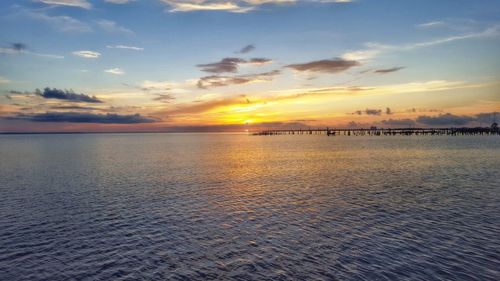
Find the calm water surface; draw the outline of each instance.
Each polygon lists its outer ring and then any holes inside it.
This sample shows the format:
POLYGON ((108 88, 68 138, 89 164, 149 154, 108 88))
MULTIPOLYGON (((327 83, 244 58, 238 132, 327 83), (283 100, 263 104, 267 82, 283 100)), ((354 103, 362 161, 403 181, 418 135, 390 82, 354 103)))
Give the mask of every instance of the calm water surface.
POLYGON ((396 137, 256 136, 220 134, 88 134, 84 135, 0 135, 0 280, 209 280, 214 279, 257 280, 500 280, 500 137, 396 137))

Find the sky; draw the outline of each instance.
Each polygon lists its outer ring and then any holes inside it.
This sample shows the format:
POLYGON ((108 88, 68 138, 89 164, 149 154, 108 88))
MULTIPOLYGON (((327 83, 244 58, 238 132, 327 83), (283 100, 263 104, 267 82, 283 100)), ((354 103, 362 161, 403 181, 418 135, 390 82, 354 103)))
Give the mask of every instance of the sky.
POLYGON ((1 0, 0 5, 0 132, 138 132, 255 131, 272 128, 361 128, 375 126, 384 128, 489 126, 493 121, 493 112, 500 111, 500 0, 397 0, 94 0, 1 0))

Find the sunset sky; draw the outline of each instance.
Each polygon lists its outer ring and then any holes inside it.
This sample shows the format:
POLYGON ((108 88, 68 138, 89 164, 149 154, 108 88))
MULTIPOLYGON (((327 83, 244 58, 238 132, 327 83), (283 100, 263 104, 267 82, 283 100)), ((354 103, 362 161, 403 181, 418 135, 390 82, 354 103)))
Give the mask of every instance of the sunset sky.
POLYGON ((398 127, 489 126, 493 120, 491 112, 500 111, 500 2, 496 0, 401 0, 395 1, 359 0, 242 0, 1 0, 0 5, 0 132, 107 131, 239 131, 269 128, 348 127, 398 127))

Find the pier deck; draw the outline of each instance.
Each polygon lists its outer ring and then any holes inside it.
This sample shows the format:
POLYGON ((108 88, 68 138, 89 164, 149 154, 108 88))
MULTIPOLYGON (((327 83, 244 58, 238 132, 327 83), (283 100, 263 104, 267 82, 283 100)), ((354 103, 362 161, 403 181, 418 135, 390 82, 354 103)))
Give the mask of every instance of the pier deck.
POLYGON ((453 136, 462 135, 500 135, 500 131, 498 128, 482 127, 476 127, 474 128, 376 128, 364 129, 360 128, 354 129, 334 129, 330 128, 318 129, 284 129, 266 130, 254 133, 253 135, 307 135, 318 135, 318 134, 330 136, 387 136, 404 135, 408 136, 415 135, 449 135, 453 136))

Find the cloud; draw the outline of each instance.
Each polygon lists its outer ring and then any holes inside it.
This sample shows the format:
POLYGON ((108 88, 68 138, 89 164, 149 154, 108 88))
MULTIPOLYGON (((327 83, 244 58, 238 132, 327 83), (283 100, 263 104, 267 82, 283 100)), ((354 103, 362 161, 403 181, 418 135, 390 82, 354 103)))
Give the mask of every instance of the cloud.
MULTIPOLYGON (((260 5, 274 5, 293 4, 301 1, 298 0, 236 0, 232 1, 224 0, 160 0, 170 7, 169 12, 181 12, 204 11, 222 11, 236 13, 244 13, 257 10, 260 5)), ((355 2, 351 0, 310 0, 311 2, 326 3, 324 4, 333 3, 344 3, 355 2)))
POLYGON ((65 6, 76 7, 85 9, 89 9, 93 6, 86 0, 37 0, 35 1, 40 2, 46 4, 60 6, 65 6))
POLYGON ((201 68, 202 71, 206 72, 219 74, 224 73, 234 73, 238 72, 239 66, 242 65, 248 65, 263 66, 261 65, 272 63, 272 59, 262 58, 253 58, 249 60, 241 59, 243 58, 237 58, 232 57, 228 58, 222 58, 219 62, 204 64, 198 64, 197 66, 201 68))
POLYGON ((19 52, 24 50, 28 47, 23 43, 12 43, 11 46, 12 44, 12 49, 19 52))
POLYGON ((131 30, 124 27, 118 25, 116 22, 109 20, 102 19, 102 20, 95 21, 99 27, 105 31, 111 33, 117 33, 132 34, 135 33, 131 30))
POLYGON ((135 0, 105 0, 105 2, 115 4, 126 4, 131 2, 135 0))
POLYGON ((364 114, 369 115, 373 115, 378 116, 382 114, 382 110, 380 109, 367 109, 363 110, 358 110, 351 114, 362 115, 364 114))
POLYGON ((103 102, 95 96, 90 96, 83 94, 79 94, 72 91, 74 90, 61 90, 54 88, 45 87, 43 92, 38 89, 35 90, 35 95, 48 99, 56 99, 69 101, 74 102, 100 103, 103 102))
POLYGON ((394 68, 384 69, 379 69, 374 71, 374 73, 383 74, 385 74, 398 71, 404 68, 405 67, 392 67, 394 68))
POLYGON ((203 89, 233 85, 260 82, 267 82, 272 80, 274 76, 279 75, 281 72, 278 70, 271 71, 262 73, 232 76, 222 76, 216 75, 203 77, 199 79, 197 84, 198 88, 203 89))
POLYGON ((122 75, 126 73, 121 69, 119 68, 112 68, 110 69, 104 70, 104 72, 111 74, 118 75, 122 75))
POLYGON ((6 117, 6 119, 15 120, 22 120, 36 122, 59 122, 82 123, 91 123, 114 124, 126 124, 151 123, 160 121, 159 119, 143 116, 139 114, 124 115, 114 114, 96 114, 92 113, 70 112, 45 112, 47 113, 25 114, 21 114, 11 117, 6 117))
POLYGON ((384 125, 388 126, 403 127, 410 127, 415 125, 416 124, 414 120, 406 118, 404 119, 393 119, 383 120, 380 122, 384 125))
POLYGON ((226 72, 233 73, 237 72, 238 68, 238 64, 244 63, 247 61, 246 60, 239 58, 225 58, 221 60, 221 61, 213 63, 206 64, 202 64, 196 65, 201 68, 201 70, 205 72, 216 73, 222 73, 226 72))
POLYGON ((78 51, 72 52, 73 55, 78 56, 84 58, 90 58, 95 59, 93 58, 98 58, 102 55, 99 52, 84 50, 80 51, 78 51))
POLYGON ((138 51, 143 51, 144 49, 145 48, 132 46, 122 45, 117 45, 111 46, 113 45, 108 45, 105 47, 113 49, 122 49, 138 51))
POLYGON ((347 70, 352 67, 359 66, 360 64, 359 62, 352 60, 347 60, 339 58, 334 59, 329 59, 309 62, 307 63, 286 65, 285 67, 293 69, 297 71, 303 72, 304 71, 313 72, 332 73, 336 73, 341 72, 347 70))
POLYGON ((270 59, 264 58, 253 58, 249 60, 248 59, 247 64, 260 65, 271 63, 274 62, 270 59))
POLYGON ((255 48, 256 47, 252 44, 250 44, 246 46, 239 50, 237 53, 239 53, 243 54, 248 53, 254 50, 255 48))
POLYGON ((61 105, 55 105, 57 106, 52 106, 49 108, 54 109, 72 110, 97 110, 101 111, 105 109, 95 107, 85 106, 77 106, 69 105, 71 106, 61 105))
POLYGON ((249 103, 249 100, 244 96, 240 96, 236 97, 231 97, 220 99, 210 100, 202 102, 198 102, 180 105, 173 108, 167 109, 160 114, 173 115, 196 114, 206 112, 220 107, 232 105, 244 105, 249 103))
POLYGON ((417 27, 422 28, 429 28, 433 27, 440 26, 444 25, 444 22, 440 21, 429 21, 431 22, 426 22, 419 24, 417 24, 417 27))
POLYGON ((499 122, 498 120, 500 116, 498 112, 487 112, 489 113, 484 113, 476 114, 475 117, 476 117, 478 122, 485 123, 492 123, 496 121, 498 123, 499 122), (495 119, 496 116, 496 120, 495 119))
POLYGON ((421 28, 432 28, 440 26, 443 26, 445 23, 442 21, 430 21, 432 22, 428 22, 416 25, 416 27, 421 28))
POLYGON ((167 4, 172 8, 168 12, 179 12, 202 11, 226 11, 236 13, 244 13, 250 11, 255 8, 251 6, 243 7, 238 5, 232 2, 224 1, 214 1, 210 2, 205 0, 191 0, 186 1, 180 0, 163 0, 161 1, 167 4))
POLYGON ((27 45, 23 43, 15 42, 17 43, 11 43, 9 47, 7 48, 0 48, 0 54, 9 55, 14 55, 23 54, 32 55, 40 57, 59 59, 63 59, 65 57, 64 56, 49 54, 44 54, 31 51, 27 50, 27 45))
POLYGON ((387 106, 385 113, 385 114, 390 115, 392 115, 393 114, 391 109, 388 107, 387 106))
POLYGON ((462 115, 455 115, 453 114, 448 113, 444 114, 441 114, 437 116, 428 116, 426 115, 418 116, 416 120, 417 122, 425 125, 434 126, 444 126, 448 125, 455 126, 462 126, 470 122, 475 121, 476 121, 476 118, 470 116, 462 115))
MULTIPOLYGON (((417 124, 433 127, 434 126, 438 127, 449 126, 465 126, 472 122, 486 123, 487 124, 493 123, 494 112, 486 112, 482 113, 476 114, 472 116, 464 115, 457 115, 449 113, 441 114, 435 116, 421 115, 414 120, 406 118, 404 119, 396 119, 382 120, 381 124, 389 126, 406 127, 414 126, 417 124)), ((417 112, 417 109, 412 109, 411 112, 417 112)))
POLYGON ((82 33, 91 32, 92 30, 89 25, 69 16, 51 16, 41 12, 36 11, 32 11, 25 9, 20 9, 19 14, 30 18, 34 20, 42 21, 52 27, 52 28, 61 32, 73 32, 82 33))
POLYGON ((342 58, 349 60, 356 60, 358 61, 371 59, 385 53, 394 52, 408 51, 425 48, 452 42, 473 39, 489 38, 500 37, 500 25, 494 25, 479 31, 466 33, 464 34, 445 37, 432 40, 401 45, 388 45, 370 42, 371 43, 365 43, 365 50, 350 51, 342 55, 342 58))
POLYGON ((171 103, 169 102, 175 99, 177 99, 171 94, 168 93, 164 94, 156 94, 158 95, 154 98, 152 99, 155 101, 160 101, 166 103, 171 103))

